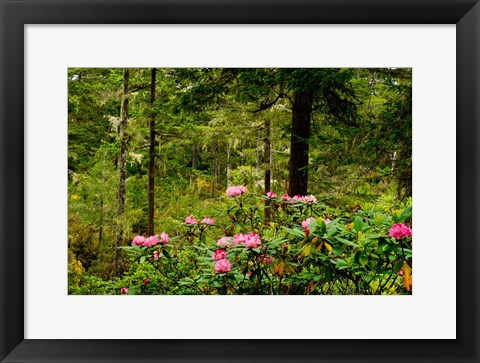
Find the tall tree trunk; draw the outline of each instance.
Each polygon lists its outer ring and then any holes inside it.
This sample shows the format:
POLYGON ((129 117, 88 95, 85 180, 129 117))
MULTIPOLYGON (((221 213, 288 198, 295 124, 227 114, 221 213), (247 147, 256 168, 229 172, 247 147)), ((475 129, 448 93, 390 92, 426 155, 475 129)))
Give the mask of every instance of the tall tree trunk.
MULTIPOLYGON (((264 180, 265 194, 271 190, 271 130, 271 126, 270 119, 267 117, 264 124, 264 136, 263 141, 264 145, 263 162, 266 166, 264 180)), ((265 223, 267 224, 270 220, 270 200, 266 198, 265 203, 265 223)))
POLYGON ((270 142, 270 161, 269 159, 270 165, 270 180, 273 180, 274 178, 273 170, 274 160, 274 143, 271 139, 270 142))
POLYGON ((308 189, 308 169, 309 147, 309 142, 311 126, 311 114, 312 110, 313 96, 311 92, 301 91, 295 91, 292 108, 292 125, 290 158, 289 173, 289 194, 293 196, 298 194, 305 195, 308 189))
POLYGON ((103 235, 103 229, 104 211, 104 202, 103 197, 102 195, 100 202, 100 222, 99 220, 100 225, 99 230, 99 237, 98 246, 100 247, 102 243, 103 235))
POLYGON ((260 128, 257 132, 257 144, 256 159, 255 168, 257 172, 260 164, 260 147, 261 133, 260 128))
POLYGON ((148 219, 147 234, 150 236, 154 234, 154 184, 155 162, 155 117, 156 117, 154 109, 155 98, 156 88, 156 68, 152 68, 151 71, 150 98, 151 113, 150 117, 149 128, 150 133, 149 142, 149 154, 148 177, 148 219))
POLYGON ((231 151, 231 147, 230 143, 228 143, 227 148, 227 160, 226 171, 227 187, 230 186, 231 167, 230 162, 231 151))
POLYGON ((126 130, 128 122, 128 104, 129 82, 129 71, 126 67, 124 70, 124 86, 121 110, 121 120, 119 130, 120 152, 118 160, 118 167, 119 185, 117 195, 118 204, 117 221, 117 234, 114 264, 117 277, 121 271, 120 261, 121 255, 121 251, 119 247, 123 244, 123 221, 125 197, 126 162, 126 147, 127 139, 126 130))

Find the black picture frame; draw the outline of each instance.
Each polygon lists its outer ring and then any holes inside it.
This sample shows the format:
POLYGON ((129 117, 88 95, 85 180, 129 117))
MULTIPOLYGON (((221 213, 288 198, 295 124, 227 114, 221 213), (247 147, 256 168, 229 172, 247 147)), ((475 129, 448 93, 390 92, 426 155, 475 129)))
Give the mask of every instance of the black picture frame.
MULTIPOLYGON (((480 69, 480 5, 478 0, 410 0, 406 1, 370 0, 256 0, 231 1, 199 0, 128 0, 82 0, 78 1, 60 0, 41 1, 0 0, 1 27, 0 122, 1 153, 0 162, 0 279, 0 361, 5 362, 219 362, 475 362, 480 362, 479 255, 479 173, 480 69), (24 340, 24 246, 19 236, 13 241, 11 235, 21 236, 24 230, 24 62, 24 24, 168 24, 456 24, 457 97, 456 146, 457 208, 456 212, 457 260, 457 338, 452 340, 220 340, 24 340)), ((405 328, 408 335, 408 324, 402 319, 388 329, 405 328)))

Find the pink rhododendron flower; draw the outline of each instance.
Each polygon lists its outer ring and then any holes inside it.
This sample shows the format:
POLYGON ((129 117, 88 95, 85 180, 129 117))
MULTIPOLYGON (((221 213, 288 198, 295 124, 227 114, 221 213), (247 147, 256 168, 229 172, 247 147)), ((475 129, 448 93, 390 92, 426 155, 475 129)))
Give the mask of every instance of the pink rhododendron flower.
POLYGON ((158 235, 154 235, 156 236, 151 236, 145 239, 144 246, 148 247, 152 247, 158 244, 159 242, 158 235))
POLYGON ((412 236, 412 232, 411 228, 406 225, 402 223, 397 223, 392 226, 389 230, 388 236, 393 237, 398 240, 403 238, 406 237, 412 236))
POLYGON ((153 255, 154 259, 154 260, 158 260, 160 256, 158 251, 154 251, 153 255))
POLYGON ((124 287, 120 289, 121 294, 128 294, 129 290, 129 289, 124 287))
POLYGON ((217 242, 217 246, 225 248, 231 246, 233 242, 233 239, 230 237, 221 237, 217 242))
POLYGON ((270 191, 268 192, 267 192, 266 196, 268 197, 266 198, 273 199, 277 198, 277 197, 276 193, 275 193, 271 191, 270 191))
POLYGON ((217 249, 214 253, 212 258, 213 260, 217 260, 226 259, 227 254, 226 253, 225 251, 221 249, 217 249))
POLYGON ((230 261, 227 259, 219 259, 215 264, 214 268, 215 272, 221 273, 225 273, 230 271, 232 266, 231 265, 230 261))
POLYGON ((308 196, 304 196, 302 201, 306 203, 316 203, 317 201, 316 197, 314 195, 310 195, 308 196))
POLYGON ((204 217, 201 222, 201 223, 210 225, 214 225, 214 219, 209 217, 204 217))
POLYGON ((147 285, 151 282, 150 281, 149 279, 145 279, 144 282, 145 285, 147 285))
POLYGON ((236 197, 241 195, 248 189, 244 186, 229 186, 226 191, 226 195, 230 197, 236 197))
POLYGON ((301 223, 301 224, 304 229, 308 229, 309 226, 311 222, 315 220, 315 218, 311 217, 308 218, 301 223))
POLYGON ((133 238, 132 245, 140 246, 144 244, 145 240, 145 237, 138 235, 133 238))
POLYGON ((305 196, 297 195, 296 195, 291 198, 292 200, 299 202, 312 204, 310 203, 316 203, 317 201, 316 197, 313 195, 305 196))
POLYGON ((184 223, 187 225, 192 225, 197 223, 197 220, 191 215, 187 217, 186 218, 184 223))
POLYGON ((167 244, 169 240, 169 235, 167 233, 163 232, 162 232, 160 236, 160 240, 163 244, 167 244))
POLYGON ((322 221, 326 224, 327 224, 331 222, 332 221, 328 218, 327 218, 322 221))
POLYGON ((242 233, 232 236, 234 237, 233 238, 234 245, 244 244, 246 236, 242 233))
POLYGON ((306 236, 308 236, 310 232, 309 227, 310 223, 316 219, 312 217, 309 217, 301 223, 301 224, 304 229, 304 233, 305 231, 306 236))
POLYGON ((285 195, 282 195, 281 200, 284 201, 288 201, 292 198, 287 194, 283 194, 285 195))
POLYGON ((257 233, 252 232, 245 236, 245 247, 248 248, 256 248, 260 246, 261 245, 261 241, 257 233))

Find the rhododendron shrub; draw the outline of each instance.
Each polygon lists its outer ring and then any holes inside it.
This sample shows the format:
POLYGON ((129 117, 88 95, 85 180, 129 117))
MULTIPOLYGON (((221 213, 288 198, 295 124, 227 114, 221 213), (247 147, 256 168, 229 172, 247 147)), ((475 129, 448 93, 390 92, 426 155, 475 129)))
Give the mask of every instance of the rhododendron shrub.
POLYGON ((245 187, 229 187, 221 199, 224 207, 215 217, 194 214, 181 216, 178 221, 178 229, 174 234, 164 232, 150 236, 134 235, 130 246, 124 248, 130 256, 132 273, 130 280, 119 280, 116 290, 117 295, 126 288, 129 294, 269 294, 411 294, 413 289, 411 207, 390 211, 370 209, 345 212, 325 206, 313 195, 291 197, 274 191, 257 195, 246 191, 245 187), (265 220, 265 211, 268 207, 269 219, 265 220))

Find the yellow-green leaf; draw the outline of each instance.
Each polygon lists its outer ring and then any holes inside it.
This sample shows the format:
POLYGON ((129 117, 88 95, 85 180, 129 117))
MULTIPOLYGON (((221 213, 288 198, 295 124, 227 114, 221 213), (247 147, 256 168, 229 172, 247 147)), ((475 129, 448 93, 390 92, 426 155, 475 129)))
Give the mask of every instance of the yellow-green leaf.
POLYGON ((307 245, 303 248, 301 256, 302 255, 303 257, 307 257, 310 253, 311 250, 310 245, 307 245))
POLYGON ((411 273, 412 271, 408 264, 405 262, 402 267, 403 275, 403 282, 404 286, 407 291, 410 291, 412 286, 412 278, 411 273))

